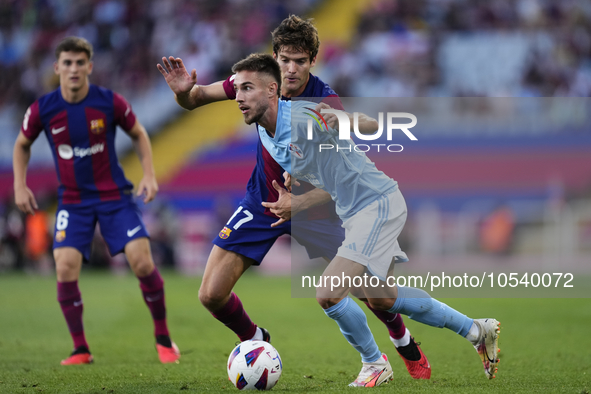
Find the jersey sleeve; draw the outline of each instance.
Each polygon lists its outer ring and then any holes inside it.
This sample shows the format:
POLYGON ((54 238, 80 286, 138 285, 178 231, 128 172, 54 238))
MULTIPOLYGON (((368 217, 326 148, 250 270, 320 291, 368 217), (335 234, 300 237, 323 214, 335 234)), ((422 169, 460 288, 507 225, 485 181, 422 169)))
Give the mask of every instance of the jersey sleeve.
POLYGON ((43 129, 43 126, 40 118, 39 107, 39 103, 40 102, 36 101, 26 110, 21 128, 21 132, 30 140, 34 141, 36 139, 43 129))
POLYGON ((114 116, 115 123, 121 126, 125 131, 129 131, 135 125, 136 119, 136 115, 132 110, 131 106, 124 97, 117 93, 113 92, 114 116))
POLYGON ((235 78, 235 74, 234 74, 230 76, 223 82, 223 87, 228 99, 234 100, 236 97, 236 95, 234 87, 233 82, 235 78))

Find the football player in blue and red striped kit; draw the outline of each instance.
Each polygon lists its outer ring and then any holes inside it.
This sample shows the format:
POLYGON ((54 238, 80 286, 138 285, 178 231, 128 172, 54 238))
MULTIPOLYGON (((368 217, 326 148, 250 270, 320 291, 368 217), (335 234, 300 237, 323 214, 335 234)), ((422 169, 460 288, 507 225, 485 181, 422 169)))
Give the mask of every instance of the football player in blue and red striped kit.
MULTIPOLYGON (((279 185, 284 183, 283 176, 284 170, 270 155, 259 140, 257 147, 257 162, 247 186, 247 192, 239 207, 213 242, 214 246, 210 254, 199 293, 200 301, 214 316, 237 334, 241 341, 252 339, 269 340, 269 333, 253 323, 244 309, 240 300, 232 290, 236 282, 251 265, 259 265, 277 238, 284 234, 292 234, 292 227, 305 224, 305 228, 293 231, 295 239, 306 248, 310 258, 322 257, 329 261, 333 259, 345 236, 333 204, 327 197, 309 184, 306 190, 306 198, 301 198, 302 204, 290 214, 307 215, 307 220, 285 221, 261 206, 262 202, 277 201, 279 196, 279 185), (325 205, 309 208, 324 198, 325 205)), ((310 72, 310 68, 314 66, 320 43, 317 30, 309 20, 304 20, 291 14, 273 32, 273 55, 279 63, 282 74, 281 94, 283 99, 294 97, 316 98, 334 108, 343 109, 339 98, 332 88, 310 72)), ((156 65, 172 90, 179 105, 190 110, 214 102, 236 98, 232 77, 206 86, 197 84, 196 70, 188 73, 181 59, 172 57, 162 59, 164 65, 156 65)), ((426 358, 406 328, 400 315, 374 309, 366 302, 369 309, 387 326, 391 339, 405 363, 410 374, 416 379, 429 379, 431 370, 426 358)))
POLYGON ((144 202, 152 201, 158 190, 152 161, 151 144, 145 129, 137 119, 128 102, 120 95, 109 90, 89 83, 89 76, 93 69, 91 44, 83 38, 69 37, 61 41, 56 48, 55 73, 59 76, 60 88, 36 100, 28 109, 14 147, 13 164, 15 200, 21 210, 31 215, 38 208, 33 194, 26 184, 26 172, 30 156, 30 146, 43 130, 53 153, 59 184, 53 253, 56 263, 58 299, 74 343, 74 350, 70 357, 62 361, 62 365, 87 364, 93 361, 85 336, 82 318, 83 306, 78 280, 83 260, 89 258, 91 245, 97 221, 111 255, 124 252, 134 273, 138 277, 143 297, 152 315, 158 355, 162 363, 176 362, 180 356, 179 348, 171 341, 167 325, 163 280, 152 259, 147 232, 132 193, 133 186, 125 177, 117 159, 114 143, 117 125, 131 137, 140 159, 144 174, 137 191, 138 196, 145 194, 144 202))

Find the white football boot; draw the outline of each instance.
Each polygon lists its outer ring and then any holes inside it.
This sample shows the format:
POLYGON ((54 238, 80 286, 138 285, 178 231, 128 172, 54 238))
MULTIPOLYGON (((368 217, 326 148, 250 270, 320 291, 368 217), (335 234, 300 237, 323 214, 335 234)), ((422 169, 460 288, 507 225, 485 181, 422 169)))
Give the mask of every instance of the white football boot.
POLYGON ((498 347, 498 342, 500 330, 500 322, 494 319, 474 319, 474 323, 479 327, 479 339, 473 345, 480 357, 483 364, 485 374, 488 379, 496 378, 495 374, 498 370, 497 366, 500 361, 497 354, 501 351, 498 347))
POLYGON ((363 366, 356 380, 348 385, 352 387, 376 387, 383 383, 386 383, 393 379, 393 372, 387 357, 383 352, 381 356, 377 361, 370 363, 363 363, 363 366))

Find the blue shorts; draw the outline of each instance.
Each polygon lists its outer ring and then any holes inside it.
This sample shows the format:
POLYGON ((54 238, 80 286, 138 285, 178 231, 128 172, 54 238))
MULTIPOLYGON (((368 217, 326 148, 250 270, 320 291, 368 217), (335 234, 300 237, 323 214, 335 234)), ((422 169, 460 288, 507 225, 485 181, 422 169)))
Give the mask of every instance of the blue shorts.
POLYGON ((239 207, 214 240, 214 244, 223 249, 237 253, 255 261, 255 265, 259 265, 276 240, 282 235, 287 234, 292 235, 292 231, 296 231, 294 237, 301 245, 305 247, 310 258, 325 257, 330 260, 335 256, 345 237, 345 230, 341 226, 340 220, 318 220, 301 222, 302 227, 293 227, 297 222, 288 221, 276 227, 270 226, 279 219, 264 214, 259 207, 253 207, 246 200, 242 200, 239 207))
POLYGON ((122 252, 128 242, 135 239, 149 236, 141 217, 141 212, 132 197, 121 200, 96 203, 92 205, 84 204, 59 204, 56 215, 53 249, 64 247, 73 247, 82 253, 84 259, 89 260, 92 242, 97 221, 100 225, 100 230, 112 256, 122 252))
POLYGON ((291 222, 291 236, 300 244, 306 248, 308 255, 310 259, 321 257, 332 260, 336 255, 345 238, 345 230, 342 226, 342 222, 339 218, 331 219, 305 220, 300 220, 297 215, 291 222))

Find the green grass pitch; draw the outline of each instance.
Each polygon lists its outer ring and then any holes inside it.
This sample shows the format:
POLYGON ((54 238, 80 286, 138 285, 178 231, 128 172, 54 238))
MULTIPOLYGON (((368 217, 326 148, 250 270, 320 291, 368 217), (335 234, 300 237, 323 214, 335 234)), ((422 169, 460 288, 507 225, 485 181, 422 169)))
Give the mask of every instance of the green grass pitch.
MULTIPOLYGON (((164 272, 170 331, 183 354, 179 364, 163 365, 158 362, 153 341, 151 319, 141 297, 137 281, 133 276, 115 276, 105 273, 83 272, 80 283, 85 305, 84 318, 87 337, 95 359, 94 365, 62 367, 58 362, 69 354, 72 344, 56 298, 55 278, 1 274, 0 279, 0 393, 143 393, 238 392, 226 378, 226 360, 238 338, 206 312, 197 299, 200 278, 183 277, 171 272, 164 272)), ((407 325, 422 347, 432 365, 432 378, 428 381, 412 381, 390 342, 382 324, 369 312, 368 320, 380 348, 389 355, 394 372, 394 381, 373 390, 381 392, 443 392, 447 393, 546 392, 588 393, 591 389, 591 303, 589 299, 447 299, 446 303, 473 317, 494 317, 502 322, 500 339, 501 361, 497 378, 491 381, 485 378, 478 356, 466 340, 447 330, 428 327, 404 318, 407 325)), ((274 392, 354 392, 346 386, 357 374, 361 365, 359 356, 341 335, 335 323, 327 318, 313 299, 291 299, 289 278, 262 277, 247 273, 235 289, 253 320, 271 332, 273 343, 282 356, 284 371, 274 392)))

